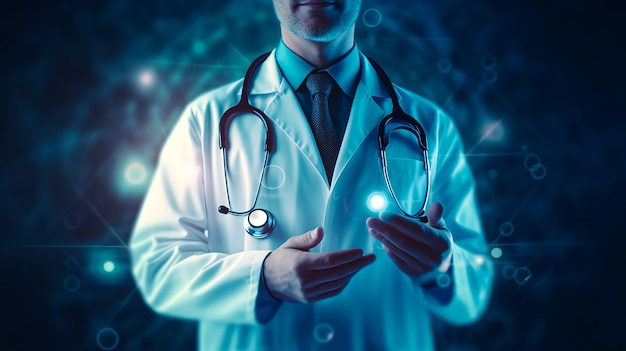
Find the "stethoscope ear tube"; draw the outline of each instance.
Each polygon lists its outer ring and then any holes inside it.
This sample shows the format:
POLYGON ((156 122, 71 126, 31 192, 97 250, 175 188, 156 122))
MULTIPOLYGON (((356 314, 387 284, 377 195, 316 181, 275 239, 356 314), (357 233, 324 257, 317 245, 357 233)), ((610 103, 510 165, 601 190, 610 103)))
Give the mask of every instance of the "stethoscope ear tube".
MULTIPOLYGON (((429 170, 425 164, 426 179, 425 193, 424 200, 420 208, 416 213, 412 214, 404 210, 399 201, 391 183, 388 171, 386 153, 385 149, 380 149, 381 165, 382 170, 384 179, 389 193, 393 199, 397 207, 403 215, 412 218, 416 219, 425 224, 428 220, 425 215, 426 207, 428 200, 430 188, 430 174, 429 170)), ((428 155, 425 150, 423 154, 428 155)), ((427 157, 426 155, 425 162, 427 162, 427 157)))
POLYGON ((244 78, 241 98, 238 104, 228 109, 222 116, 219 123, 219 134, 218 143, 223 155, 223 167, 228 206, 222 205, 218 207, 219 214, 228 214, 236 216, 245 216, 244 223, 244 229, 252 236, 256 238, 262 238, 268 236, 273 229, 275 224, 274 216, 268 211, 260 209, 255 209, 264 175, 269 161, 270 156, 275 150, 275 136, 269 119, 261 110, 249 104, 248 96, 253 75, 258 67, 270 54, 270 51, 257 58, 249 67, 244 78), (240 212, 231 210, 231 202, 229 190, 227 173, 228 168, 227 151, 229 147, 228 132, 230 124, 234 118, 243 114, 253 114, 261 120, 266 130, 264 155, 264 160, 258 185, 254 199, 250 209, 240 212))
POLYGON ((254 106, 250 105, 248 97, 253 76, 260 64, 270 56, 271 52, 267 52, 254 60, 246 72, 243 83, 240 101, 234 106, 225 111, 220 120, 219 127, 219 137, 218 141, 220 149, 227 148, 229 147, 227 132, 231 120, 238 115, 242 114, 251 113, 256 115, 263 121, 266 131, 266 137, 265 150, 271 153, 275 151, 275 139, 269 119, 263 112, 254 106))
POLYGON ((368 59, 382 80, 390 96, 393 106, 392 112, 383 118, 379 124, 378 137, 379 148, 384 179, 389 192, 401 213, 407 217, 414 218, 424 223, 428 221, 425 215, 426 207, 428 201, 430 186, 430 171, 427 142, 425 131, 418 121, 404 112, 399 103, 398 97, 390 80, 380 65, 368 56, 368 59), (389 178, 386 155, 386 149, 389 144, 391 133, 397 129, 402 129, 411 132, 417 139, 423 153, 424 163, 424 167, 426 174, 426 185, 424 201, 419 211, 413 214, 406 212, 402 207, 394 191, 389 178), (392 122, 400 122, 400 124, 393 126, 392 122), (392 130, 387 130, 390 125, 392 130))
POLYGON ((238 104, 230 108, 223 114, 219 124, 219 132, 218 145, 220 149, 229 149, 228 129, 232 120, 239 115, 248 114, 253 114, 261 119, 264 125, 266 131, 265 146, 265 151, 272 153, 275 151, 275 138, 273 129, 271 126, 269 119, 262 111, 255 107, 250 105, 247 101, 241 100, 238 104))
POLYGON ((422 126, 416 120, 405 113, 404 113, 400 107, 397 112, 393 112, 383 118, 379 124, 378 137, 380 150, 385 150, 389 143, 389 137, 390 133, 397 129, 404 129, 414 134, 418 141, 422 150, 426 151, 428 150, 425 132, 422 126), (400 121, 404 124, 392 127, 391 131, 387 131, 391 123, 400 121))
MULTIPOLYGON (((276 143, 274 132, 269 119, 263 112, 249 103, 248 97, 253 76, 259 66, 272 52, 268 52, 255 59, 246 72, 243 82, 241 98, 237 104, 226 111, 222 116, 219 123, 218 145, 223 154, 223 167, 228 207, 222 204, 218 208, 218 212, 222 214, 230 214, 236 216, 246 216, 244 223, 245 231, 255 238, 263 238, 269 235, 275 224, 275 218, 268 210, 256 209, 256 205, 265 173, 271 154, 275 151, 276 143), (240 212, 230 210, 231 202, 227 176, 228 172, 227 151, 229 147, 228 132, 230 124, 235 117, 243 114, 253 114, 261 119, 266 130, 265 149, 265 156, 258 185, 251 208, 240 212)), ((427 141, 425 131, 419 122, 404 112, 400 106, 397 94, 389 78, 381 67, 375 61, 367 57, 382 80, 392 100, 393 106, 392 112, 379 123, 379 135, 378 140, 382 166, 385 180, 388 190, 401 212, 405 215, 426 222, 425 209, 429 193, 430 180, 427 141), (418 140, 423 152, 427 179, 425 199, 420 211, 415 214, 410 214, 405 211, 400 204, 389 179, 385 149, 389 143, 389 135, 396 129, 404 129, 414 134, 418 140), (387 130, 388 126, 397 121, 403 124, 394 126, 389 133, 387 130)))

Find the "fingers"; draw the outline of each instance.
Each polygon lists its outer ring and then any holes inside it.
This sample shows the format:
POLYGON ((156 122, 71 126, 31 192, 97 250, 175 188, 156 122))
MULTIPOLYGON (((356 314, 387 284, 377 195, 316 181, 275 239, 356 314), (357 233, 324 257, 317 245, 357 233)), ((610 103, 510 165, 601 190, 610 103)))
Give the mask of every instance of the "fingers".
POLYGON ((328 282, 316 286, 312 289, 306 289, 305 291, 308 301, 312 302, 336 295, 342 291, 347 285, 351 279, 354 275, 354 273, 341 279, 328 282))
POLYGON ((360 270, 375 261, 375 254, 367 254, 352 261, 329 268, 325 268, 312 271, 309 277, 307 287, 318 285, 342 279, 348 276, 351 276, 355 274, 360 270))
POLYGON ((439 256, 435 250, 427 245, 411 236, 399 231, 395 227, 387 226, 380 226, 374 225, 370 227, 369 231, 372 236, 386 246, 391 249, 406 260, 417 260, 425 262, 441 260, 439 256))
POLYGON ((263 269, 266 285, 270 294, 276 298, 286 301, 310 302, 335 295, 342 291, 352 276, 364 267, 372 263, 376 259, 373 254, 363 255, 363 251, 356 248, 324 253, 312 253, 307 251, 319 244, 323 237, 323 229, 319 227, 304 234, 291 237, 278 248, 268 255, 263 264, 263 269))
MULTIPOLYGON (((436 220, 438 225, 441 224, 441 227, 432 227, 429 219, 429 224, 425 224, 409 218, 386 212, 381 214, 379 219, 370 217, 365 221, 368 227, 380 233, 387 235, 394 235, 397 241, 396 245, 404 248, 403 241, 418 241, 437 250, 445 250, 446 243, 438 231, 445 230, 445 225, 440 217, 437 218, 433 217, 433 221, 436 220)), ((436 217, 438 209, 433 210, 436 217)))
POLYGON ((393 243, 393 245, 404 250, 409 254, 415 256, 419 256, 420 252, 425 250, 424 249, 425 244, 414 237, 400 231, 393 226, 377 219, 368 219, 367 224, 369 227, 369 232, 378 240, 385 244, 393 243))
POLYGON ((442 204, 438 202, 434 202, 428 209, 427 214, 428 221, 428 225, 434 228, 440 229, 445 227, 445 222, 442 217, 443 212, 443 208, 442 204))
POLYGON ((303 286, 303 295, 306 302, 312 302, 327 298, 339 294, 347 285, 352 277, 360 270, 374 261, 376 257, 372 254, 368 254, 346 264, 312 272, 309 282, 303 286))
POLYGON ((311 254, 315 257, 312 263, 318 267, 317 269, 323 269, 330 268, 345 264, 353 261, 363 256, 363 250, 354 248, 356 249, 349 249, 331 252, 323 253, 317 253, 311 254))
POLYGON ((440 203, 435 203, 428 209, 428 223, 424 224, 410 218, 388 213, 381 213, 380 218, 368 218, 366 223, 372 236, 383 244, 388 255, 401 270, 411 276, 418 276, 443 267, 450 262, 451 252, 453 243, 451 235, 445 226, 445 222, 442 217, 443 209, 440 203))
POLYGON ((417 242, 410 245, 406 245, 402 246, 398 245, 397 240, 390 240, 389 237, 370 228, 369 232, 375 239, 381 242, 386 249, 392 252, 403 260, 410 264, 414 263, 417 264, 422 264, 430 265, 435 264, 438 259, 437 255, 433 251, 433 250, 421 243, 417 242))
POLYGON ((323 230, 321 226, 303 234, 290 237, 288 240, 283 243, 282 247, 287 248, 299 249, 300 250, 307 251, 311 249, 319 244, 323 238, 323 230))
POLYGON ((409 253, 404 249, 397 246, 391 241, 381 234, 370 229, 370 234, 382 243, 384 248, 387 253, 402 270, 408 273, 408 270, 413 271, 417 269, 418 272, 428 272, 434 270, 441 262, 441 257, 433 250, 425 246, 415 255, 409 253), (402 264, 399 264, 398 260, 402 261, 402 264))
POLYGON ((409 263, 396 254, 396 253, 386 246, 384 248, 387 254, 400 270, 411 276, 418 276, 430 271, 432 271, 428 267, 420 262, 409 263))
POLYGON ((317 296, 313 298, 310 302, 313 302, 321 300, 335 296, 342 292, 347 285, 348 284, 341 286, 341 287, 334 290, 332 290, 317 296))
POLYGON ((421 241, 427 245, 431 245, 436 236, 436 235, 427 225, 407 217, 387 212, 380 213, 380 218, 376 218, 368 219, 367 222, 368 226, 372 223, 372 228, 382 233, 385 233, 392 230, 396 230, 421 241))

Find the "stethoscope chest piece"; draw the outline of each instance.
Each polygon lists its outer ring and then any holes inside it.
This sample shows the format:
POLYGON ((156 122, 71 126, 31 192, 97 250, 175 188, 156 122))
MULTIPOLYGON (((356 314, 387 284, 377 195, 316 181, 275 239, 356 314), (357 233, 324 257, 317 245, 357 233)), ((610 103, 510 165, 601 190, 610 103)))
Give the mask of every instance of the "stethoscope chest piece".
POLYGON ((267 237, 273 229, 275 224, 275 220, 273 215, 268 211, 261 209, 255 209, 247 215, 244 219, 244 228, 248 234, 255 238, 259 239, 267 237))

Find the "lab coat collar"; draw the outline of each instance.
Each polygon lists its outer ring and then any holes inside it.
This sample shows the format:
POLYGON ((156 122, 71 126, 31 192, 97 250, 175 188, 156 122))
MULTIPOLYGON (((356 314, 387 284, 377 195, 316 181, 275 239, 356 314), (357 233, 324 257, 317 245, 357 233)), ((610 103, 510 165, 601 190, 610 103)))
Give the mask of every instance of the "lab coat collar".
MULTIPOLYGON (((264 63, 258 69, 254 77, 254 83, 251 88, 250 95, 275 93, 279 91, 280 87, 284 80, 276 60, 275 49, 274 49, 264 63)), ((361 77, 358 85, 363 84, 366 92, 373 97, 380 99, 388 99, 389 95, 386 90, 369 61, 363 53, 359 52, 361 64, 361 77)), ((238 93, 241 94, 241 87, 238 93)))
MULTIPOLYGON (((306 118, 292 89, 280 72, 276 59, 274 50, 260 67, 254 77, 254 83, 251 88, 250 95, 251 103, 264 111, 277 127, 282 129, 302 151, 309 160, 316 168, 321 177, 326 180, 326 175, 319 151, 315 145, 314 138, 306 118), (268 94, 272 95, 265 103, 254 104, 252 100, 268 94)), ((378 124, 385 115, 391 111, 391 99, 375 70, 364 54, 360 53, 361 69, 361 77, 357 87, 348 123, 336 164, 332 182, 333 186, 337 183, 337 179, 354 153, 369 134, 378 124)))
MULTIPOLYGON (((253 83, 250 89, 249 95, 268 94, 278 92, 283 79, 282 75, 276 61, 275 52, 275 48, 257 70, 257 71, 253 76, 253 83)), ((239 90, 239 95, 241 95, 241 87, 239 90)))
POLYGON ((361 65, 361 78, 360 83, 362 83, 365 92, 369 95, 375 98, 380 99, 390 99, 389 95, 382 81, 378 76, 374 68, 370 63, 368 58, 362 53, 360 53, 361 65))
POLYGON ((294 91, 282 74, 277 63, 274 50, 261 66, 255 77, 250 94, 250 103, 263 111, 273 123, 277 133, 282 130, 303 153, 306 157, 317 170, 321 178, 326 180, 325 170, 310 127, 294 91))
MULTIPOLYGON (((350 159, 365 139, 378 125, 384 116, 391 112, 392 106, 391 99, 384 85, 378 77, 377 73, 365 55, 361 53, 360 57, 361 61, 361 79, 358 85, 352 107, 346 130, 335 168, 332 185, 334 186, 350 159)), ((377 162, 374 158, 372 162, 377 162)))

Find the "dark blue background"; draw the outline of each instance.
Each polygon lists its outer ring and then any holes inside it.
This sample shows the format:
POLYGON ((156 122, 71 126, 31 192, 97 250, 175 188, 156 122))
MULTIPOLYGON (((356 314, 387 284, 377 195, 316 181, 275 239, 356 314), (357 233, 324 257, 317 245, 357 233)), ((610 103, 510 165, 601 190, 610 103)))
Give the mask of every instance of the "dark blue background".
MULTIPOLYGON (((2 316, 1 349, 94 350, 116 344, 116 350, 175 350, 196 348, 195 323, 157 316, 141 300, 130 274, 126 244, 146 186, 127 185, 123 172, 128 162, 142 162, 150 174, 166 135, 185 104, 202 92, 241 77, 251 59, 278 43, 278 26, 269 2, 172 1, 132 2, 114 0, 97 2, 65 1, 46 3, 23 1, 3 9, 1 71, 3 132, 2 213, 2 316), (143 69, 152 72, 155 82, 147 87, 137 83, 143 69), (114 273, 104 273, 101 264, 109 259, 117 264, 114 273), (120 340, 115 344, 111 334, 97 334, 105 328, 113 328, 120 340)), ((623 349, 625 328, 623 230, 618 224, 624 217, 624 118, 625 92, 624 7, 611 2, 541 1, 441 1, 432 3, 409 1, 364 1, 363 10, 374 8, 383 16, 379 25, 370 27, 376 17, 361 17, 356 27, 359 48, 378 60, 396 83, 430 98, 456 118, 478 186, 481 211, 490 248, 501 248, 504 256, 495 260, 496 278, 491 306, 480 322, 460 329, 435 321, 438 350, 553 350, 623 349), (529 155, 538 156, 547 176, 534 179, 523 163, 529 155), (502 236, 499 227, 509 221, 515 228, 511 236, 502 236), (510 272, 532 272, 527 281, 516 281, 510 272), (497 126, 492 134, 484 136, 488 126, 497 126), (451 71, 437 69, 449 61, 451 71)))

